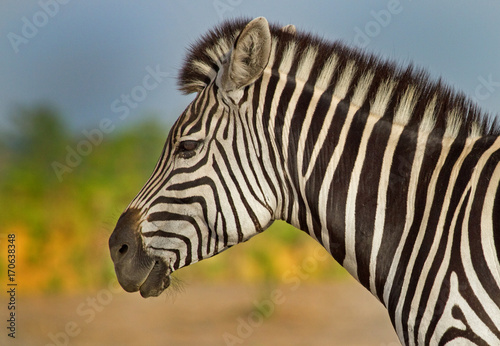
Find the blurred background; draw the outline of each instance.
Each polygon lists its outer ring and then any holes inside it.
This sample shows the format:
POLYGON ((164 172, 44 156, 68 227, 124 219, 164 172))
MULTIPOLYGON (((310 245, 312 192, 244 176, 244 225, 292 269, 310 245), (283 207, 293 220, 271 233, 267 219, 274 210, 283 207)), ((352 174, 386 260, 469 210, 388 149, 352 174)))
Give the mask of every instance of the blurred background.
POLYGON ((335 336, 338 344, 394 344, 396 340, 382 306, 361 289, 311 238, 283 223, 277 223, 267 232, 218 256, 177 272, 174 292, 150 301, 118 290, 107 247, 108 238, 121 212, 145 183, 158 158, 169 128, 194 96, 178 93, 175 80, 187 47, 214 25, 231 18, 264 16, 271 22, 290 24, 332 40, 338 39, 404 64, 411 62, 428 70, 435 79, 440 77, 475 100, 483 109, 496 115, 500 109, 500 3, 494 2, 389 0, 376 2, 227 0, 193 1, 92 1, 44 0, 8 1, 0 3, 0 298, 0 321, 7 320, 7 234, 16 235, 17 338, 9 338, 2 321, 0 344, 12 343, 40 345, 95 344, 139 344, 145 333, 150 333, 149 344, 251 344, 331 344, 335 336), (148 90, 141 85, 148 74, 157 82, 148 90))

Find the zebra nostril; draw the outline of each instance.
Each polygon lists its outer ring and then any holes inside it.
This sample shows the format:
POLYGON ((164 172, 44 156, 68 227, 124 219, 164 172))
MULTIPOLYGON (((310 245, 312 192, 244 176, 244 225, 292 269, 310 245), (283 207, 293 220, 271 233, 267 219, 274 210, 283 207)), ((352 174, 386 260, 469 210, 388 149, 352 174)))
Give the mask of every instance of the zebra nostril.
POLYGON ((129 246, 127 244, 123 244, 118 251, 120 255, 124 255, 128 252, 129 246))

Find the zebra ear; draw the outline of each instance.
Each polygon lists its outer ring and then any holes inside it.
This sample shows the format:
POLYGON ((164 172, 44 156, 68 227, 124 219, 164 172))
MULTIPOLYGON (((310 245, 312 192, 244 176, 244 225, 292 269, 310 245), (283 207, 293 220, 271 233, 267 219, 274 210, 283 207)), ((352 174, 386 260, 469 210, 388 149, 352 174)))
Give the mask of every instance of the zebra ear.
POLYGON ((296 27, 294 25, 290 24, 287 25, 281 28, 281 31, 286 32, 290 34, 296 34, 296 27))
POLYGON ((271 36, 268 22, 264 17, 260 17, 249 22, 236 39, 229 61, 227 70, 224 71, 222 78, 222 88, 227 91, 239 89, 252 83, 259 78, 268 63, 271 49, 271 36))

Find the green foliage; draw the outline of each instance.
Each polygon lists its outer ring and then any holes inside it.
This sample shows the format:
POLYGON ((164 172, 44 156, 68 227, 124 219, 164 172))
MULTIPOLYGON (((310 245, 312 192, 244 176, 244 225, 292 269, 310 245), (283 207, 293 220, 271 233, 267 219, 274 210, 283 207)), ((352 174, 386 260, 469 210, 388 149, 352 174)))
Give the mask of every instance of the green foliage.
MULTIPOLYGON (((105 284, 114 279, 113 267, 108 253, 107 240, 119 215, 145 183, 153 169, 162 150, 168 130, 154 120, 147 119, 123 129, 119 129, 103 135, 102 141, 92 147, 90 153, 81 156, 81 162, 72 166, 67 163, 68 148, 75 150, 86 137, 81 134, 71 134, 56 111, 46 105, 31 109, 19 108, 13 116, 14 130, 0 134, 0 216, 2 233, 15 233, 18 239, 17 263, 25 291, 54 292, 77 290, 105 284), (59 180, 53 162, 65 165, 68 169, 59 180)), ((292 266, 300 266, 301 259, 309 255, 316 243, 303 233, 284 223, 278 223, 254 241, 238 246, 238 250, 230 249, 227 253, 193 266, 180 276, 189 279, 217 278, 224 279, 272 280, 279 281, 283 271, 292 266)), ((338 273, 338 266, 332 266, 331 261, 323 265, 323 272, 338 273)), ((316 277, 330 277, 335 274, 316 274, 316 277)), ((5 275, 4 268, 0 268, 0 275, 5 275)))
POLYGON ((9 132, 0 133, 0 218, 2 225, 1 233, 16 233, 19 240, 18 262, 29 290, 49 292, 68 290, 100 284, 112 278, 112 268, 107 249, 107 239, 119 215, 146 181, 160 154, 166 134, 155 120, 147 119, 132 127, 118 130, 104 135, 102 141, 74 167, 70 167, 66 159, 68 147, 74 149, 85 137, 81 134, 71 134, 56 111, 45 106, 32 109, 18 109, 12 116, 14 128, 9 132), (53 166, 54 161, 69 167, 70 171, 64 173, 62 181, 58 178, 53 166))

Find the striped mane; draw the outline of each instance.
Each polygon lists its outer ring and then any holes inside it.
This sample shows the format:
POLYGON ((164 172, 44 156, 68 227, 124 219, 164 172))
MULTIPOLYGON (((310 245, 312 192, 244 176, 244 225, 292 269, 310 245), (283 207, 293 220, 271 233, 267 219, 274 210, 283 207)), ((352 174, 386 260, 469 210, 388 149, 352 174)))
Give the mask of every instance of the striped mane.
MULTIPOLYGON (((436 81, 431 80, 426 72, 411 65, 401 67, 392 62, 381 59, 358 49, 349 47, 337 41, 333 43, 307 33, 292 33, 282 30, 280 25, 271 24, 270 29, 273 41, 269 64, 274 71, 284 72, 298 80, 300 79, 341 99, 347 99, 360 108, 369 107, 371 113, 395 123, 412 126, 420 126, 448 137, 477 137, 487 135, 500 135, 500 127, 495 118, 481 111, 479 107, 462 93, 455 91, 440 80, 436 81)), ((180 90, 187 94, 201 91, 215 78, 238 35, 250 20, 240 19, 226 22, 211 30, 189 49, 178 82, 180 90)))

